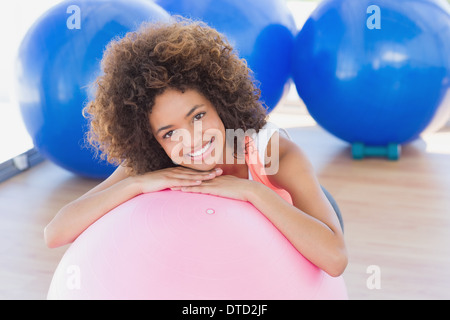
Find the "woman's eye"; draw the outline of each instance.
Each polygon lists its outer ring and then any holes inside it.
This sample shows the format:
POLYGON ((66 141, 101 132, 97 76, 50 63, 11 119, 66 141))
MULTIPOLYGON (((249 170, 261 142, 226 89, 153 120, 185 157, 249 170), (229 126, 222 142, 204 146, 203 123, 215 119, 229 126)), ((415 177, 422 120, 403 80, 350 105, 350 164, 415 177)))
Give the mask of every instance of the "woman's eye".
MULTIPOLYGON (((206 113, 207 112, 202 112, 198 114, 193 117, 194 121, 197 121, 201 119, 206 113)), ((169 138, 173 135, 174 131, 175 130, 170 130, 172 131, 168 131, 163 137, 163 139, 165 139, 169 138)))
POLYGON ((205 112, 201 112, 203 113, 200 113, 194 116, 195 121, 196 120, 200 120, 205 114, 205 112))
POLYGON ((172 130, 168 132, 163 136, 163 139, 170 138, 172 136, 173 132, 173 130, 172 130))

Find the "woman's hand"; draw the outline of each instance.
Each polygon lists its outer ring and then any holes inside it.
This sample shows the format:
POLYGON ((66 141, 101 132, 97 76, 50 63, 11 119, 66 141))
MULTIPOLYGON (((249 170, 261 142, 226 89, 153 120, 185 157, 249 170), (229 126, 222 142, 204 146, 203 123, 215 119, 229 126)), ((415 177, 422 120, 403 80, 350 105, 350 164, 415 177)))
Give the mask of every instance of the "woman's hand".
POLYGON ((138 183, 142 193, 154 192, 169 188, 180 187, 195 186, 200 184, 204 181, 210 180, 222 174, 222 169, 217 168, 209 171, 202 172, 179 166, 181 167, 173 167, 150 172, 145 174, 133 177, 138 183))
POLYGON ((189 192, 209 194, 218 196, 240 200, 244 201, 248 201, 248 193, 251 192, 253 185, 253 181, 236 177, 231 175, 226 175, 222 176, 219 176, 213 179, 205 180, 200 183, 202 184, 188 186, 178 187, 172 187, 171 190, 180 190, 184 192, 189 192))

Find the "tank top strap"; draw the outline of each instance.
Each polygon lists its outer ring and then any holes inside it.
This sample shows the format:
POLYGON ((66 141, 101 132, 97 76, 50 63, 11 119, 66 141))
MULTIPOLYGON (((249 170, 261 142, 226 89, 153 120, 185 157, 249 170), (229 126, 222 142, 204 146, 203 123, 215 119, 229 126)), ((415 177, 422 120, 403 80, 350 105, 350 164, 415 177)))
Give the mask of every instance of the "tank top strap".
POLYGON ((251 136, 246 136, 245 139, 246 150, 245 155, 245 160, 253 180, 262 183, 273 190, 289 203, 293 204, 290 194, 285 190, 274 186, 270 181, 266 172, 264 164, 266 148, 270 139, 274 133, 281 130, 273 124, 268 122, 267 125, 260 129, 258 133, 251 136))

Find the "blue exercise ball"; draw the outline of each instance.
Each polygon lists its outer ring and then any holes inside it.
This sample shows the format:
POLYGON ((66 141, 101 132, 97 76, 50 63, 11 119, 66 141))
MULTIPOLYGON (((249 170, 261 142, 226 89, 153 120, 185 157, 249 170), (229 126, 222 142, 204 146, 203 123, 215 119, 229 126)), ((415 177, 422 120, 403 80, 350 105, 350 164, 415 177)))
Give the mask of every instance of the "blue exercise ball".
POLYGON ((240 57, 246 60, 258 83, 261 91, 261 101, 265 103, 268 113, 272 110, 282 98, 291 74, 291 61, 294 37, 297 31, 293 16, 284 0, 154 0, 170 13, 204 21, 209 25, 225 35, 231 44, 237 51, 240 57))
POLYGON ((42 155, 56 164, 76 174, 91 178, 104 178, 114 171, 114 167, 95 158, 94 154, 85 141, 85 134, 88 129, 88 123, 81 111, 92 96, 91 86, 101 71, 100 62, 107 44, 114 38, 124 36, 127 32, 137 29, 143 21, 169 20, 170 16, 165 10, 150 1, 140 0, 73 0, 55 5, 40 17, 32 26, 21 43, 18 54, 16 83, 17 91, 17 98, 25 125, 36 147, 42 155))
POLYGON ((448 5, 439 0, 324 0, 319 4, 295 39, 293 65, 293 78, 298 92, 312 116, 320 126, 339 138, 351 143, 363 143, 370 146, 382 146, 407 143, 417 138, 427 127, 441 108, 449 108, 448 100, 450 93, 450 18, 448 5))

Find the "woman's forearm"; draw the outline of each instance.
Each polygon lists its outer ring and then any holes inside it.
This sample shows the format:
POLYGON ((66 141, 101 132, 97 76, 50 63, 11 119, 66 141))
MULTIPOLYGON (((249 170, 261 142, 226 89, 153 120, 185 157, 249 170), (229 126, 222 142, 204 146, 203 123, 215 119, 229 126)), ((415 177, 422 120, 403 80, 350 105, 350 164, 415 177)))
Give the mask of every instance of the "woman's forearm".
POLYGON ((89 226, 108 212, 124 202, 142 193, 154 192, 177 186, 183 186, 198 185, 200 180, 209 180, 222 173, 215 170, 199 173, 187 168, 179 167, 168 168, 149 172, 142 175, 129 176, 126 169, 120 165, 113 174, 100 184, 78 199, 70 203, 61 209, 45 229, 44 234, 46 242, 49 247, 56 247, 72 242, 89 226))
POLYGON ((285 201, 282 197, 266 186, 260 183, 252 181, 252 186, 249 190, 247 197, 249 201, 271 221, 274 225, 291 243, 302 255, 314 264, 332 276, 338 276, 344 271, 347 264, 347 257, 343 240, 332 231, 326 224, 311 216, 285 201))
POLYGON ((135 179, 130 177, 118 182, 106 189, 98 192, 81 197, 65 206, 58 212, 54 218, 46 227, 44 231, 44 235, 47 246, 52 248, 64 245, 72 242, 88 227, 93 223, 115 207, 141 193, 140 187, 135 179))

